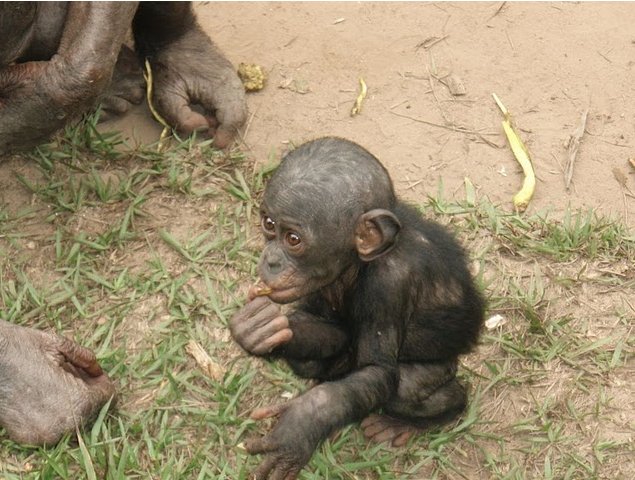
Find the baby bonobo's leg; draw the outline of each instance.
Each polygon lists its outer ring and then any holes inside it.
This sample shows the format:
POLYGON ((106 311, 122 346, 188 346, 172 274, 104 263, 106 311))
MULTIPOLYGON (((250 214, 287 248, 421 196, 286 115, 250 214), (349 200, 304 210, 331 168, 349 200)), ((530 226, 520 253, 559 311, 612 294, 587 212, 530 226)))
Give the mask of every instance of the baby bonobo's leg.
POLYGON ((397 394, 385 406, 383 414, 372 414, 361 423, 365 435, 368 439, 378 442, 388 441, 394 446, 403 446, 412 435, 434 426, 448 422, 465 408, 467 398, 465 388, 456 380, 456 360, 446 363, 400 364, 400 381, 397 394))

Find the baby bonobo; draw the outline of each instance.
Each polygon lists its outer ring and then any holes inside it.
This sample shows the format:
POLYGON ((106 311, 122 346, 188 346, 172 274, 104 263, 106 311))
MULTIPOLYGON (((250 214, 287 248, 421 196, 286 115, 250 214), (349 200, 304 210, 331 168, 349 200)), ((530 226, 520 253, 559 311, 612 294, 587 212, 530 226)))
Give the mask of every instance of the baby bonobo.
POLYGON ((284 358, 299 376, 317 379, 322 382, 286 404, 261 408, 251 413, 255 420, 279 415, 279 421, 269 434, 246 443, 248 452, 266 454, 255 474, 256 479, 295 479, 318 445, 336 429, 361 419, 366 437, 402 446, 418 429, 453 418, 466 406, 466 389, 455 379, 458 356, 470 351, 477 341, 483 320, 484 303, 467 267, 465 252, 444 227, 422 218, 415 209, 397 200, 387 171, 374 156, 355 143, 339 138, 322 138, 304 144, 287 154, 266 187, 261 208, 261 221, 266 243, 259 265, 261 284, 250 289, 249 302, 230 321, 232 336, 245 350, 254 355, 284 358), (285 316, 278 305, 298 301, 297 307, 285 316))

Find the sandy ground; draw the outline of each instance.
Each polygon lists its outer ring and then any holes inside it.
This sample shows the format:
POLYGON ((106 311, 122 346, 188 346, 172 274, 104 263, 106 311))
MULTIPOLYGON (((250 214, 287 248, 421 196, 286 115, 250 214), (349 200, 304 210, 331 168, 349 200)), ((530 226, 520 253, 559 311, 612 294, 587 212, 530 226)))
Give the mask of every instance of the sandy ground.
MULTIPOLYGON (((248 96, 251 118, 243 140, 248 152, 260 161, 279 156, 292 144, 323 135, 337 135, 357 141, 379 157, 389 167, 401 195, 414 202, 436 192, 441 178, 447 195, 462 198, 464 177, 469 177, 481 194, 511 207, 511 198, 522 182, 522 173, 507 144, 501 128, 501 115, 491 95, 495 91, 510 111, 533 157, 538 183, 529 212, 592 207, 624 219, 631 227, 635 225, 635 168, 628 163, 635 153, 635 3, 224 3, 196 5, 200 22, 236 66, 241 62, 260 64, 269 75, 265 89, 248 96), (572 187, 566 190, 563 173, 568 157, 566 146, 588 108, 587 126, 575 161, 572 187), (349 114, 358 93, 358 78, 364 78, 369 90, 360 115, 353 118, 349 114), (449 74, 462 81, 467 94, 453 96, 446 85, 449 74)), ((141 108, 124 120, 124 128, 138 140, 154 140, 159 132, 141 108)))

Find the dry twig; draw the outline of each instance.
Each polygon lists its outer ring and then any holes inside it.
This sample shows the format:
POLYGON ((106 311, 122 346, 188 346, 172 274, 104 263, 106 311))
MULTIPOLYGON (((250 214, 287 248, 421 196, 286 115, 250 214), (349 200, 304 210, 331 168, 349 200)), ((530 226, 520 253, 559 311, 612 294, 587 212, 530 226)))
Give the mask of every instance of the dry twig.
POLYGON ((565 185, 567 190, 569 189, 572 178, 574 165, 581 141, 585 131, 589 108, 587 107, 581 116, 581 120, 579 126, 571 137, 568 146, 568 159, 565 171, 565 185))

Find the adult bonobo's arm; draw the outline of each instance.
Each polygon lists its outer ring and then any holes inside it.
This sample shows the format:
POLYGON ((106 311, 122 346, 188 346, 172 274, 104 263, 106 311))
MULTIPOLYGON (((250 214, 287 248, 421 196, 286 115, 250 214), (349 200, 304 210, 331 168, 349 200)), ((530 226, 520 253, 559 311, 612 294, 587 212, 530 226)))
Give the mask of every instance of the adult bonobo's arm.
POLYGON ((0 153, 32 147, 45 140, 53 133, 63 127, 69 119, 91 107, 109 83, 121 44, 137 7, 136 2, 71 2, 57 54, 48 61, 19 63, 0 68, 0 153))
POLYGON ((29 444, 54 444, 66 433, 72 432, 90 420, 115 393, 115 387, 99 366, 92 352, 67 339, 54 334, 12 325, 0 319, 0 424, 14 441, 29 444))
POLYGON ((148 58, 153 71, 155 107, 168 123, 185 134, 198 131, 214 136, 216 146, 223 148, 231 143, 239 128, 245 123, 247 115, 244 88, 233 66, 202 30, 197 22, 189 2, 141 2, 133 23, 133 29, 137 50, 142 59, 148 58), (203 107, 203 113, 199 113, 191 108, 195 103, 203 107))

